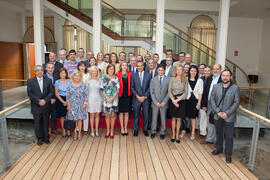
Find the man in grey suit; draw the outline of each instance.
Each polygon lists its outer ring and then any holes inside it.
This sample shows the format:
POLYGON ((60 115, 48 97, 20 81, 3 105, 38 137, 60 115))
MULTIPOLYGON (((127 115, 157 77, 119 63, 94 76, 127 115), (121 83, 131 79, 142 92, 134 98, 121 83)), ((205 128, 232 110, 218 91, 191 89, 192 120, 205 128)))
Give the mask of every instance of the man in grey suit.
POLYGON ((152 100, 152 120, 151 129, 152 133, 151 134, 151 138, 155 138, 156 130, 157 132, 157 126, 158 114, 160 111, 161 122, 161 126, 160 139, 164 139, 165 138, 166 126, 166 112, 167 110, 169 97, 168 96, 168 87, 170 79, 170 77, 165 76, 165 70, 163 66, 162 65, 158 65, 157 69, 158 75, 151 80, 150 87, 150 93, 152 100))
POLYGON ((173 65, 173 61, 172 57, 168 56, 167 55, 166 60, 165 75, 168 77, 172 77, 173 69, 174 68, 173 65))
POLYGON ((233 145, 234 123, 236 120, 236 114, 238 107, 240 103, 240 94, 239 87, 231 82, 231 76, 232 74, 230 70, 225 70, 221 72, 221 77, 222 83, 215 84, 211 93, 210 102, 210 108, 209 112, 213 111, 214 115, 214 123, 216 130, 216 149, 212 153, 214 156, 223 152, 223 140, 225 135, 225 148, 226 162, 231 164, 231 160, 233 145))

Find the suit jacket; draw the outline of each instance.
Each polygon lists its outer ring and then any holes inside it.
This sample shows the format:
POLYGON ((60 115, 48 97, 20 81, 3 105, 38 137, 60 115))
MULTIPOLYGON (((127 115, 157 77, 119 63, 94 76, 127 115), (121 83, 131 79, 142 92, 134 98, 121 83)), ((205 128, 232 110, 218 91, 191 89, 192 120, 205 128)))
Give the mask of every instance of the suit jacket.
POLYGON ((150 86, 151 76, 149 72, 145 72, 144 70, 143 83, 141 86, 139 74, 138 72, 133 74, 132 77, 131 86, 131 90, 133 95, 133 99, 132 100, 133 104, 140 104, 140 103, 136 97, 136 95, 142 96, 146 96, 148 98, 144 101, 147 102, 149 102, 150 94, 150 86))
MULTIPOLYGON (((204 85, 203 92, 203 94, 201 102, 201 106, 204 107, 208 107, 208 101, 209 93, 211 85, 213 78, 213 76, 212 76, 210 77, 206 80, 206 81, 204 85)), ((218 83, 222 82, 221 77, 221 75, 219 79, 218 78, 218 83)))
POLYGON ((224 98, 218 108, 218 105, 220 102, 222 98, 223 92, 223 87, 222 83, 217 83, 219 84, 214 85, 211 93, 210 102, 210 107, 209 112, 213 111, 215 114, 214 119, 218 120, 220 117, 216 114, 219 112, 225 112, 227 115, 227 119, 224 120, 227 122, 235 122, 236 120, 236 114, 238 107, 240 103, 240 93, 239 88, 237 85, 233 84, 230 86, 224 98))
MULTIPOLYGON (((153 77, 152 76, 150 77, 152 78, 157 76, 158 75, 157 70, 157 68, 155 68, 153 75, 153 77)), ((147 72, 149 72, 150 74, 151 75, 151 70, 148 68, 147 72)))
MULTIPOLYGON (((163 68, 166 68, 166 59, 162 59, 164 60, 161 60, 160 64, 165 67, 163 68)), ((174 59, 173 60, 173 61, 172 66, 174 62, 178 61, 174 59)))
MULTIPOLYGON (((58 73, 59 69, 63 67, 63 64, 57 61, 56 61, 54 65, 54 70, 53 74, 57 76, 58 76, 58 73)), ((43 64, 44 74, 46 74, 46 64, 43 64)))
POLYGON ((170 77, 164 76, 162 81, 162 85, 160 87, 160 81, 159 76, 155 76, 157 77, 152 78, 150 85, 150 93, 152 100, 152 106, 156 107, 156 104, 159 103, 165 103, 167 108, 168 100, 169 100, 168 93, 168 88, 170 80, 170 77))
MULTIPOLYGON (((167 75, 165 76, 169 77, 172 77, 174 67, 173 66, 172 64, 170 68, 170 69, 167 75)), ((166 71, 166 65, 165 67, 165 73, 166 71)))
MULTIPOLYGON (((132 74, 134 73, 131 71, 131 65, 129 63, 129 71, 133 73, 132 74)), ((137 69, 136 67, 136 72, 138 72, 137 69)))
POLYGON ((32 78, 27 80, 27 93, 31 101, 31 112, 32 114, 44 112, 44 111, 49 113, 50 109, 51 103, 50 101, 53 95, 53 87, 52 82, 49 78, 45 77, 43 77, 43 93, 41 92, 38 81, 36 77, 32 78), (43 99, 47 102, 46 103, 44 106, 40 106, 39 104, 39 100, 41 99, 43 99))
MULTIPOLYGON (((54 86, 55 82, 59 79, 58 76, 59 75, 53 74, 53 80, 52 84, 53 88, 53 94, 52 98, 56 99, 55 93, 55 89, 54 86)), ((48 74, 44 74, 44 78, 45 77, 49 79, 51 79, 46 75, 48 74)))

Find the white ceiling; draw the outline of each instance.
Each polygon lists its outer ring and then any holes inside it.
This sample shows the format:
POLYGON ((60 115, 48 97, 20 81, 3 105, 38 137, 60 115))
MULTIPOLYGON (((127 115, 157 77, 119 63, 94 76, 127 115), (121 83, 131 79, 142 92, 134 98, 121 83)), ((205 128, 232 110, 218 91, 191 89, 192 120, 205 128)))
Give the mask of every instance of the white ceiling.
MULTIPOLYGON (((270 0, 231 0, 230 16, 239 17, 246 17, 261 18, 270 17, 270 0)), ((219 4, 219 0, 165 0, 166 12, 184 12, 188 13, 188 12, 192 13, 197 12, 209 14, 218 14, 219 4)), ((115 7, 124 11, 151 11, 155 12, 156 0, 135 0, 137 1, 131 0, 104 0, 109 3, 115 7)), ((13 11, 20 12, 32 12, 32 0, 0 0, 0 8, 7 8, 13 11)))

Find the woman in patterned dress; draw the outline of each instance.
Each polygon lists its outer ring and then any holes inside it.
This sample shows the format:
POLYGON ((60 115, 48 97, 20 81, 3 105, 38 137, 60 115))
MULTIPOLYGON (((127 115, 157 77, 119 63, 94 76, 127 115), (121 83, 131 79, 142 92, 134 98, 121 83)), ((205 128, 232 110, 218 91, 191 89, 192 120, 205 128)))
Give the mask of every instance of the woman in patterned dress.
POLYGON ((68 105, 67 110, 68 108, 68 119, 71 120, 75 120, 76 122, 76 127, 74 130, 74 140, 78 139, 80 140, 81 138, 82 120, 86 118, 87 116, 88 96, 88 92, 87 87, 85 83, 83 83, 83 76, 81 72, 76 70, 71 76, 71 85, 67 88, 66 97, 66 98, 68 105), (77 128, 78 130, 78 135, 77 132, 77 128))
POLYGON ((114 75, 115 73, 115 66, 111 64, 109 64, 106 69, 106 74, 108 75, 104 75, 102 78, 101 85, 101 90, 103 98, 104 98, 103 103, 103 111, 105 114, 105 116, 107 131, 105 138, 107 138, 110 136, 111 139, 115 138, 114 137, 114 127, 116 116, 116 112, 118 112, 118 95, 120 87, 118 78, 114 75))

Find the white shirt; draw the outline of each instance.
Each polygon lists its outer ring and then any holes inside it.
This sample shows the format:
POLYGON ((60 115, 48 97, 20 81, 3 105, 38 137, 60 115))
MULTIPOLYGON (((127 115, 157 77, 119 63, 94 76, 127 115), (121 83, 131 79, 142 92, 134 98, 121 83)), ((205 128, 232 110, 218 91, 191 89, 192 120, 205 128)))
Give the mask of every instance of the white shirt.
POLYGON ((213 75, 212 78, 213 78, 211 83, 209 92, 208 96, 208 100, 210 100, 211 91, 212 91, 214 85, 217 84, 220 77, 220 74, 215 77, 213 75))
POLYGON ((36 77, 41 91, 43 94, 43 77, 39 78, 40 77, 36 77))
POLYGON ((166 66, 165 75, 168 76, 168 74, 170 70, 170 69, 172 66, 171 64, 170 66, 166 66))
POLYGON ((153 75, 152 76, 152 78, 155 77, 156 67, 155 69, 151 70, 150 70, 149 71, 150 75, 153 75), (152 74, 151 74, 151 72, 152 70, 152 73, 152 74))

